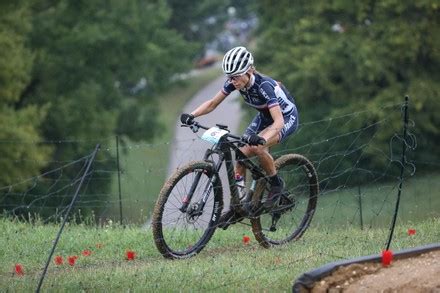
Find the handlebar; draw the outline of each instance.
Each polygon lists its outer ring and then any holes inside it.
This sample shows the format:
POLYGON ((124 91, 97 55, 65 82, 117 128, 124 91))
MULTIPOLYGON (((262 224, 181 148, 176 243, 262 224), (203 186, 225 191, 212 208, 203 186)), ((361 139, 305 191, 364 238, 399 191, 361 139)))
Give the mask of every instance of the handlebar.
MULTIPOLYGON (((190 127, 193 132, 196 133, 197 133, 200 128, 207 130, 211 128, 206 126, 205 126, 196 121, 193 121, 193 123, 189 125, 185 124, 181 124, 181 127, 190 127)), ((242 143, 247 144, 249 143, 245 141, 244 142, 243 137, 234 135, 230 133, 229 132, 226 136, 237 140, 242 143)), ((229 131, 226 125, 217 124, 215 125, 221 129, 223 129, 229 131)), ((262 138, 258 141, 258 145, 262 145, 266 144, 266 140, 263 138, 262 138)))

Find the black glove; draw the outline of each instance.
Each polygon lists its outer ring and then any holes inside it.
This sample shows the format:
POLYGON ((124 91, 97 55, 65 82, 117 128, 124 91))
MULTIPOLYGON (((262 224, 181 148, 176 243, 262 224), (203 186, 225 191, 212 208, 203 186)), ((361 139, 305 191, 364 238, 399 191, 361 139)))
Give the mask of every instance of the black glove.
POLYGON ((242 136, 242 140, 250 145, 255 145, 253 146, 259 145, 263 145, 267 142, 266 141, 265 139, 261 137, 256 134, 245 134, 242 136))
POLYGON ((182 124, 190 125, 193 124, 194 120, 194 115, 190 114, 183 113, 182 115, 181 113, 180 120, 182 124))

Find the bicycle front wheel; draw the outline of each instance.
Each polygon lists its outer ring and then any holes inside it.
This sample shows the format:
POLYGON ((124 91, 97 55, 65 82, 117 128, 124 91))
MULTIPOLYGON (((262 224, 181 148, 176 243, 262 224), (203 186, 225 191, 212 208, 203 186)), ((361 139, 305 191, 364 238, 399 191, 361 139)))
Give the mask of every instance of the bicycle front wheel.
POLYGON ((175 172, 173 176, 168 179, 161 191, 153 212, 152 223, 153 235, 156 246, 164 257, 173 259, 186 258, 190 257, 200 252, 205 246, 212 236, 218 223, 219 218, 223 207, 221 182, 213 167, 210 163, 203 161, 196 161, 189 163, 175 172), (206 200, 204 204, 202 198, 206 200))
MULTIPOLYGON (((280 203, 278 207, 273 208, 271 212, 263 214, 258 218, 251 219, 253 232, 256 238, 262 246, 268 248, 275 245, 280 245, 300 238, 308 227, 314 214, 316 208, 318 192, 318 180, 316 172, 312 164, 308 159, 301 155, 295 154, 288 154, 281 157, 275 161, 275 165, 278 171, 278 175, 282 178, 285 184, 285 197, 280 199, 280 203)), ((263 187, 259 189, 267 193, 267 189, 263 187)), ((263 180, 259 184, 266 184, 263 180)))

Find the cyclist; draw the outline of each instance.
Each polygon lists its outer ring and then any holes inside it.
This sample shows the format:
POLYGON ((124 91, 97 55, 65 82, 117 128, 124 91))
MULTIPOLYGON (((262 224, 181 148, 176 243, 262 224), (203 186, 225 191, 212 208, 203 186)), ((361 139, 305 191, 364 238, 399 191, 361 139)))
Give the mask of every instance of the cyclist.
MULTIPOLYGON (((297 129, 299 120, 296 106, 293 98, 284 86, 275 80, 256 71, 253 64, 254 60, 252 55, 245 47, 239 46, 228 51, 225 55, 222 62, 222 68, 227 78, 222 89, 213 97, 199 106, 189 114, 183 113, 180 118, 183 124, 192 124, 194 118, 212 112, 233 90, 238 90, 244 99, 245 103, 259 111, 245 131, 242 139, 249 144, 242 147, 241 151, 249 157, 257 156, 263 169, 269 177, 270 187, 269 195, 264 203, 265 208, 270 209, 279 199, 285 184, 277 174, 273 158, 268 151, 270 147, 283 141, 297 129), (265 144, 260 144, 262 139, 265 144)), ((245 167, 238 162, 235 167, 236 178, 243 178, 245 173, 245 167)))

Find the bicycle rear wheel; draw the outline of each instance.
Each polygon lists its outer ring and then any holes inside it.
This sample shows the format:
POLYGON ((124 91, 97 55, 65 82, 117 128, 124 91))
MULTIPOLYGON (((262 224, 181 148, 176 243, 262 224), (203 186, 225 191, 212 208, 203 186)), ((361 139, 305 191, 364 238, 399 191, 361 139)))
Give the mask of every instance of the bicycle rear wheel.
MULTIPOLYGON (((289 154, 276 159, 275 164, 279 175, 283 180, 285 184, 286 198, 281 198, 279 206, 273 208, 271 212, 262 214, 259 218, 251 219, 252 229, 257 240, 262 246, 267 248, 271 246, 283 244, 290 241, 299 239, 307 229, 315 212, 317 202, 318 190, 318 180, 316 172, 311 162, 303 156, 298 154, 289 154), (277 216, 278 218, 275 225, 273 223, 277 216), (275 227, 276 230, 270 228, 275 227)), ((267 188, 256 188, 264 191, 262 192, 267 193, 267 188)), ((266 184, 263 180, 258 184, 266 184)))
POLYGON ((202 161, 197 161, 189 163, 176 171, 172 177, 168 179, 161 191, 155 206, 152 219, 153 236, 157 248, 164 257, 173 259, 186 258, 190 257, 200 252, 205 246, 212 236, 219 220, 223 205, 222 196, 222 186, 219 178, 215 179, 212 177, 217 176, 212 164, 202 161), (208 195, 206 203, 202 209, 200 209, 200 204, 204 195, 208 195), (195 188, 192 196, 188 203, 188 195, 192 186, 195 188))

